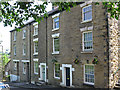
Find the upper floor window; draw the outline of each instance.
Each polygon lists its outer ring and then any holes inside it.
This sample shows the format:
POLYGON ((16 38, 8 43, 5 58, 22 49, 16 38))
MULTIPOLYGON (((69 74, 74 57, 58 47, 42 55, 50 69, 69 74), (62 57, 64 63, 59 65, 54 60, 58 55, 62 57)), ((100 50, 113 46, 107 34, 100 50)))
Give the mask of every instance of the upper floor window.
POLYGON ((14 33, 14 41, 16 41, 17 32, 15 30, 14 33))
POLYGON ((53 20, 53 31, 56 30, 60 29, 59 28, 59 17, 60 13, 58 13, 52 16, 53 20))
POLYGON ((55 29, 59 28, 59 17, 55 17, 53 20, 53 28, 55 29))
POLYGON ((92 5, 87 5, 89 6, 83 7, 82 12, 83 16, 82 14, 83 18, 82 16, 82 21, 91 21, 92 19, 92 5))
POLYGON ((53 53, 51 54, 59 54, 60 45, 59 44, 59 32, 58 34, 54 34, 52 35, 53 39, 53 53))
POLYGON ((83 32, 83 51, 89 51, 93 50, 93 42, 92 31, 86 31, 88 32, 83 32))
POLYGON ((23 55, 26 55, 26 46, 27 45, 23 44, 23 55))
POLYGON ((34 26, 34 35, 38 35, 38 26, 36 26, 38 25, 34 26))
POLYGON ((38 41, 35 41, 34 44, 34 54, 38 54, 38 41))
POLYGON ((23 39, 26 38, 26 30, 23 30, 23 39))
POLYGON ((94 65, 88 65, 90 64, 86 65, 85 65, 84 69, 85 67, 84 71, 85 69, 84 74, 84 83, 85 83, 89 84, 94 85, 94 65))
POLYGON ((14 45, 14 55, 16 55, 16 45, 14 45))
POLYGON ((60 64, 56 63, 54 65, 54 77, 59 79, 60 77, 60 64))

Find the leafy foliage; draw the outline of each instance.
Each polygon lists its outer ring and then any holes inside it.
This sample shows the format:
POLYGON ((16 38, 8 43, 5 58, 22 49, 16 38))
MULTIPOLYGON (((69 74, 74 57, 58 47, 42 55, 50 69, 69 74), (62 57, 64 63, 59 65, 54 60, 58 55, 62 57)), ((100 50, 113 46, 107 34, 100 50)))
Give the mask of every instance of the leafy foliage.
MULTIPOLYGON (((11 2, 1 2, 0 6, 1 8, 1 13, 0 18, 2 22, 3 20, 4 26, 6 26, 10 25, 12 27, 15 23, 15 28, 19 31, 21 30, 17 28, 20 27, 18 26, 23 27, 25 23, 25 21, 27 21, 31 18, 35 19, 35 22, 36 20, 39 24, 41 20, 44 20, 42 19, 48 17, 48 12, 47 14, 46 8, 49 2, 44 2, 41 4, 36 4, 33 2, 15 2, 12 4, 9 3, 11 2)), ((103 4, 107 9, 107 10, 111 15, 112 18, 114 18, 118 19, 120 14, 120 1, 118 2, 103 2, 103 4)), ((66 11, 70 11, 70 8, 76 6, 76 4, 79 2, 53 2, 52 4, 55 6, 59 6, 59 10, 61 10, 65 9, 66 11)), ((95 3, 98 4, 100 3, 95 3)))
MULTIPOLYGON (((31 18, 35 19, 35 22, 36 20, 39 24, 41 20, 44 20, 42 19, 48 17, 48 12, 47 14, 46 8, 49 2, 44 2, 41 4, 37 4, 37 5, 32 2, 16 2, 12 5, 8 2, 1 2, 1 12, 2 20, 4 24, 4 26, 8 26, 9 25, 12 27, 13 24, 15 24, 15 28, 19 31, 21 29, 18 29, 19 26, 22 27, 24 26, 25 21, 27 21, 31 18)), ((57 5, 59 6, 59 10, 62 10, 63 8, 67 10, 68 11, 70 11, 70 7, 73 6, 77 5, 75 4, 77 3, 67 2, 54 2, 53 5, 57 5)))

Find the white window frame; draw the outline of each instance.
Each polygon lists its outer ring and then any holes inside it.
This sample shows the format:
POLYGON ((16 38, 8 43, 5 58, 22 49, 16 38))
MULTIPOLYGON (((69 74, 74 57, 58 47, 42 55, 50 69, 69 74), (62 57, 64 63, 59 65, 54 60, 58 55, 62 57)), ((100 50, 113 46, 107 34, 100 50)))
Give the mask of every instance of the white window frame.
MULTIPOLYGON (((55 64, 59 64, 60 65, 59 63, 55 63, 54 66, 54 78, 59 79, 60 79, 60 77, 56 77, 55 74, 55 64)), ((59 71, 60 73, 60 70, 59 71)))
POLYGON ((38 55, 38 51, 37 53, 35 47, 36 45, 35 44, 39 42, 38 41, 34 41, 34 51, 34 55, 38 55))
POLYGON ((38 38, 34 38, 36 39, 33 39, 34 45, 34 51, 33 55, 38 55, 38 52, 35 52, 35 42, 38 42, 38 38))
POLYGON ((23 55, 26 55, 26 46, 27 45, 23 44, 23 55))
POLYGON ((92 18, 88 20, 84 20, 84 14, 83 9, 88 7, 93 5, 88 5, 82 8, 82 23, 92 21, 92 18))
POLYGON ((14 45, 14 54, 16 57, 16 45, 14 45))
POLYGON ((34 27, 34 32, 33 36, 39 35, 38 34, 38 25, 37 23, 34 27), (37 31, 36 29, 37 27, 37 31))
POLYGON ((14 62, 14 70, 17 70, 17 62, 14 62))
POLYGON ((85 84, 94 85, 95 81, 95 68, 94 64, 84 64, 84 82, 85 84), (89 65, 94 67, 94 83, 88 82, 85 81, 85 65, 89 65))
POLYGON ((53 20, 53 30, 52 31, 58 30, 60 27, 60 19, 59 15, 61 14, 59 13, 56 14, 52 16, 53 20), (55 24, 54 19, 56 18, 59 17, 59 23, 59 28, 55 28, 55 24))
POLYGON ((23 74, 26 74, 26 69, 25 64, 27 63, 23 62, 22 65, 23 63, 23 74))
MULTIPOLYGON (((35 68, 36 70, 35 63, 37 63, 38 65, 38 61, 34 61, 34 74, 38 74, 38 70, 36 73, 36 71, 35 68)), ((39 69, 39 64, 38 66, 39 69)))
POLYGON ((26 37, 26 30, 23 30, 23 39, 27 38, 26 37))
POLYGON ((93 32, 91 31, 84 31, 82 34, 82 48, 84 52, 89 52, 93 51, 93 32), (84 49, 84 33, 90 33, 88 32, 92 32, 92 49, 84 49))
POLYGON ((16 41, 17 31, 14 31, 14 41, 16 41))
MULTIPOLYGON (((52 35, 53 41, 53 53, 51 54, 59 54, 60 50, 59 51, 55 51, 54 44, 54 38, 59 38, 60 41, 59 34, 60 36, 60 33, 56 33, 58 34, 54 34, 52 35)), ((60 42, 59 43, 59 50, 60 48, 60 42)))

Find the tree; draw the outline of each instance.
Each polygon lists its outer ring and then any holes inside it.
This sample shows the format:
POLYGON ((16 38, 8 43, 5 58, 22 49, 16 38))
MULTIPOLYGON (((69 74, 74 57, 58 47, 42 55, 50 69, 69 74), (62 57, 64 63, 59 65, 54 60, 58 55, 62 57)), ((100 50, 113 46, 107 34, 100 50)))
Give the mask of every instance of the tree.
MULTIPOLYGON (((44 20, 42 19, 48 17, 48 12, 47 14, 46 8, 49 2, 44 2, 41 4, 36 4, 33 2, 16 2, 12 4, 9 3, 11 2, 1 2, 1 21, 3 21, 5 27, 6 26, 10 25, 12 27, 13 24, 15 24, 15 28, 18 30, 21 30, 17 28, 20 27, 18 26, 23 27, 24 25, 24 21, 26 21, 30 19, 31 18, 35 19, 35 22, 36 20, 39 24, 41 20, 44 20)), ((107 9, 108 12, 111 13, 111 17, 114 18, 118 19, 120 14, 120 2, 103 2, 103 4, 107 9)), ((52 4, 55 6, 59 6, 59 10, 63 10, 64 9, 68 11, 70 11, 70 8, 76 6, 76 4, 79 2, 53 2, 52 4)), ((98 4, 100 3, 96 3, 96 5, 98 4)))

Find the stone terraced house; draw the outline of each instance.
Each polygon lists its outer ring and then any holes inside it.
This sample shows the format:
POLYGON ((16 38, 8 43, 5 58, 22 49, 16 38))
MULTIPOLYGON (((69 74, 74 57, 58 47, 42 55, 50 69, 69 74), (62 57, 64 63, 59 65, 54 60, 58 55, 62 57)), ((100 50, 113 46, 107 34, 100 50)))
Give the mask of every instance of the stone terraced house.
POLYGON ((118 26, 119 24, 118 20, 112 19, 104 6, 100 2, 99 6, 94 4, 96 3, 87 2, 78 4, 76 7, 71 8, 70 12, 63 11, 59 11, 57 8, 49 12, 49 16, 42 21, 39 25, 34 21, 27 23, 21 31, 17 33, 15 29, 10 31, 11 33, 11 51, 12 67, 11 82, 16 80, 21 81, 28 82, 28 81, 32 83, 41 85, 41 82, 45 82, 53 85, 66 87, 83 88, 111 88, 115 87, 118 82, 119 78, 119 45, 119 30, 118 26))

